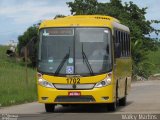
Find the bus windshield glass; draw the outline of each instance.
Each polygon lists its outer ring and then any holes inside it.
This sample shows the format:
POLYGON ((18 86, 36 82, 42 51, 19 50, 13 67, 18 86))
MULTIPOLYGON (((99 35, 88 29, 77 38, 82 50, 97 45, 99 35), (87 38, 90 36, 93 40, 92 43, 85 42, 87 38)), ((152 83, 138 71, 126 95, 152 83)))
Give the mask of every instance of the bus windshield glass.
POLYGON ((87 76, 101 74, 109 72, 112 68, 111 49, 111 34, 109 29, 105 28, 86 28, 82 27, 84 28, 48 28, 40 30, 39 56, 38 71, 45 73, 57 75, 61 76, 66 75, 76 75, 87 76))

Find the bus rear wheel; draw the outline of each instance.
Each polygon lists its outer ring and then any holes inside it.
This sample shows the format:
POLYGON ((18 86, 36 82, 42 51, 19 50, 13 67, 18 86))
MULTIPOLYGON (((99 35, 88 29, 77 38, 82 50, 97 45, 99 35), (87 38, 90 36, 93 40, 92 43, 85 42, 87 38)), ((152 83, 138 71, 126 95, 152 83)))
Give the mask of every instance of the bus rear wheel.
POLYGON ((54 112, 55 108, 55 104, 45 104, 45 108, 46 112, 54 112))
POLYGON ((126 78, 125 87, 125 94, 124 92, 125 96, 123 98, 119 99, 119 105, 122 106, 126 106, 127 100, 127 80, 126 78))
POLYGON ((126 100, 127 102, 126 98, 127 100, 126 96, 120 99, 119 100, 119 105, 122 106, 126 106, 126 100))

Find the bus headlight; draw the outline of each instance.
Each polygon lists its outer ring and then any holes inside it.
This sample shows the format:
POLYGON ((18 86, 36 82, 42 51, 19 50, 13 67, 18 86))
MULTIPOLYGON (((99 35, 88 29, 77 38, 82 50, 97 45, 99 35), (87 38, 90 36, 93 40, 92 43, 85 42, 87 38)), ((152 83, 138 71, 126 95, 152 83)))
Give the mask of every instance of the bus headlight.
POLYGON ((106 86, 111 84, 111 79, 112 78, 108 77, 106 78, 95 85, 95 88, 98 88, 106 86))
POLYGON ((55 88, 53 84, 41 78, 38 79, 38 84, 45 87, 50 88, 55 88))

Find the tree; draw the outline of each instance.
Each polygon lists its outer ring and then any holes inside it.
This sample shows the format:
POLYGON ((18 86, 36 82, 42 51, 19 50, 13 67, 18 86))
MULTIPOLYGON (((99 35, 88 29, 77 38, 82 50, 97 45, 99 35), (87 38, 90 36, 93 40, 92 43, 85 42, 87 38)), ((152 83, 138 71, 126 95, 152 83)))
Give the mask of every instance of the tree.
POLYGON ((146 57, 149 51, 153 51, 157 50, 157 43, 155 39, 149 37, 152 32, 155 32, 157 35, 160 31, 155 29, 151 26, 152 23, 156 23, 156 24, 160 23, 160 21, 156 20, 152 20, 150 21, 146 20, 145 16, 147 8, 140 8, 135 4, 132 2, 126 3, 123 5, 121 1, 122 0, 110 0, 110 2, 108 3, 101 3, 96 1, 98 0, 76 0, 73 2, 67 2, 67 4, 71 9, 71 14, 76 15, 87 14, 91 15, 93 14, 108 15, 116 18, 120 20, 122 24, 124 24, 129 27, 131 32, 132 48, 133 69, 133 75, 137 75, 142 76, 146 78, 150 75, 150 73, 146 67, 147 66, 149 66, 149 63, 143 62, 148 58, 146 57))
POLYGON ((54 19, 61 18, 67 17, 65 15, 59 14, 55 16, 54 19))
POLYGON ((97 0, 76 0, 73 2, 67 2, 68 5, 71 9, 71 14, 76 14, 80 15, 89 14, 93 14, 97 12, 97 7, 98 3, 97 0))
POLYGON ((19 55, 23 57, 24 57, 24 53, 25 51, 24 47, 27 47, 28 51, 28 55, 27 55, 31 61, 33 66, 37 65, 36 64, 37 56, 37 48, 38 44, 37 46, 38 36, 38 27, 37 29, 36 25, 34 25, 30 27, 22 34, 24 35, 20 35, 18 38, 18 42, 19 41, 17 46, 19 55))

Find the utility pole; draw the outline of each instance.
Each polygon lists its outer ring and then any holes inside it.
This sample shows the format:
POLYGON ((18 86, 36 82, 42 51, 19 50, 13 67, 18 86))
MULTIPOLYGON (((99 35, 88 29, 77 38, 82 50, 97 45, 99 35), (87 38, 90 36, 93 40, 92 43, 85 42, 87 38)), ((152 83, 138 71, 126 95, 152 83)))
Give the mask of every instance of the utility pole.
POLYGON ((28 69, 27 61, 27 57, 28 51, 27 50, 27 46, 24 47, 25 51, 24 53, 25 55, 25 66, 26 78, 26 84, 28 88, 28 71, 27 67, 28 69))
POLYGON ((29 44, 37 37, 33 36, 35 37, 32 37, 30 41, 28 42, 24 48, 24 52, 25 60, 25 67, 26 77, 25 75, 26 79, 26 82, 27 88, 29 83, 28 76, 28 66, 27 62, 28 60, 28 56, 30 53, 28 51, 29 44))

